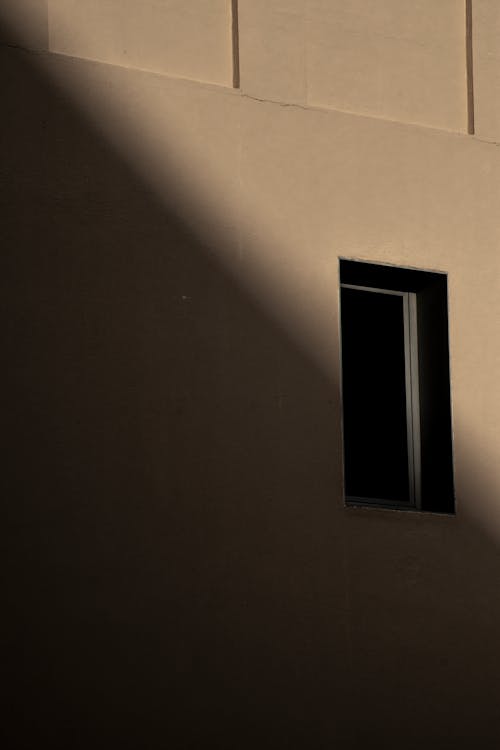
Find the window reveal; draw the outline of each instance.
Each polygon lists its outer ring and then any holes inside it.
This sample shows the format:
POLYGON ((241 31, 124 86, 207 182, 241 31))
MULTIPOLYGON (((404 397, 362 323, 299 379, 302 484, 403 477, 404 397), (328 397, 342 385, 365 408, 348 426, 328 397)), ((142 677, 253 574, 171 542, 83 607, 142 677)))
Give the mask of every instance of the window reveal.
POLYGON ((447 310, 447 275, 351 261, 340 260, 343 428, 345 497, 347 505, 367 505, 439 512, 454 512, 453 492, 447 310))

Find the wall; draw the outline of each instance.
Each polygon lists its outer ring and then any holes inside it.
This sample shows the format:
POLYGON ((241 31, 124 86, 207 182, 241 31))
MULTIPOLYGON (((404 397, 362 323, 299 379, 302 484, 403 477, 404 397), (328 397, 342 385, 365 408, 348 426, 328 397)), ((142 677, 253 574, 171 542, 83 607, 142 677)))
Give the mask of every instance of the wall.
POLYGON ((3 352, 7 379, 3 417, 9 449, 3 475, 5 506, 2 546, 7 558, 4 608, 6 747, 200 747, 397 748, 494 746, 500 732, 497 704, 500 559, 498 343, 500 170, 494 109, 495 59, 485 46, 496 16, 495 3, 473 2, 474 101, 468 96, 465 6, 463 2, 309 2, 240 0, 236 35, 233 2, 156 3, 72 3, 28 1, 2 8, 2 299, 7 327, 3 352), (455 517, 344 508, 342 497, 337 297, 339 256, 445 271, 449 278, 451 367, 457 513, 455 517), (234 41, 239 40, 240 89, 234 87, 234 41), (477 134, 467 134, 473 104, 477 134))

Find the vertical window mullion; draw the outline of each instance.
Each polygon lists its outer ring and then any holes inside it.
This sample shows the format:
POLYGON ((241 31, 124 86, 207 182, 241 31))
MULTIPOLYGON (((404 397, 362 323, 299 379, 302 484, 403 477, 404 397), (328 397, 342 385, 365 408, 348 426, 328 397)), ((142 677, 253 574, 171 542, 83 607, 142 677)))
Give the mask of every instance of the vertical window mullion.
POLYGON ((414 500, 416 509, 421 509, 421 451, 420 428, 420 403, 419 380, 418 343, 417 304, 417 295, 414 293, 408 293, 408 306, 409 360, 410 384, 409 392, 411 400, 412 449, 413 461, 414 500))
POLYGON ((403 313, 404 335, 405 365, 406 418, 407 432, 408 470, 410 501, 411 506, 416 507, 415 490, 415 474, 414 455, 413 432, 413 408, 411 370, 411 356, 410 351, 411 347, 410 324, 409 293, 403 293, 403 313))
POLYGON ((403 294, 405 357, 406 400, 407 428, 408 466, 411 505, 417 509, 421 508, 420 454, 419 396, 418 379, 418 356, 416 294, 407 292, 403 294))

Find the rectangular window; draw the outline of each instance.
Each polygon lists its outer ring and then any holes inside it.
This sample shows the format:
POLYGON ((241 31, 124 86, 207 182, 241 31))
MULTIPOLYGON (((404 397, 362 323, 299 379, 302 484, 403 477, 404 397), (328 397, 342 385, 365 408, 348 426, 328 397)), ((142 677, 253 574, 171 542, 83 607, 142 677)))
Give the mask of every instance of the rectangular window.
POLYGON ((340 259, 342 382, 345 497, 347 505, 367 505, 448 513, 454 512, 447 309, 447 275, 340 259))

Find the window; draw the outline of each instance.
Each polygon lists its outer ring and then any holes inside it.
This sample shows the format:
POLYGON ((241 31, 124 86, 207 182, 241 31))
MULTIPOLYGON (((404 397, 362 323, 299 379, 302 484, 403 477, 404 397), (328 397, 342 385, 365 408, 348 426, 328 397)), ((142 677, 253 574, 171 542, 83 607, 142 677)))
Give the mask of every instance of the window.
POLYGON ((345 499, 348 505, 365 505, 446 513, 454 513, 452 445, 447 306, 447 276, 443 273, 434 273, 340 259, 342 389, 345 499))

